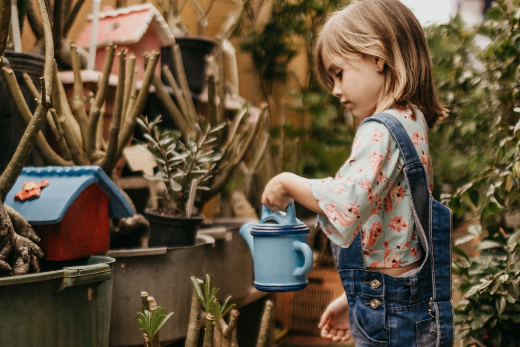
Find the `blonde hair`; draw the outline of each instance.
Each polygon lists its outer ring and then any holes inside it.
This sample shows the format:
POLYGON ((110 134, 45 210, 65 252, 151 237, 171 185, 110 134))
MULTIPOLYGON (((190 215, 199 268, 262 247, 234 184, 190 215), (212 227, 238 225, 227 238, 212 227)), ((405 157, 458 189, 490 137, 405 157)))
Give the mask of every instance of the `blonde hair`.
POLYGON ((386 62, 383 71, 386 80, 379 101, 376 113, 395 106, 415 105, 423 112, 430 128, 438 121, 448 115, 448 111, 438 99, 433 85, 432 66, 428 48, 423 30, 413 13, 403 4, 398 0, 358 0, 340 11, 333 14, 324 26, 317 40, 315 58, 318 77, 322 84, 331 91, 334 83, 325 68, 323 61, 323 54, 336 54, 346 57, 353 55, 373 56, 386 62))

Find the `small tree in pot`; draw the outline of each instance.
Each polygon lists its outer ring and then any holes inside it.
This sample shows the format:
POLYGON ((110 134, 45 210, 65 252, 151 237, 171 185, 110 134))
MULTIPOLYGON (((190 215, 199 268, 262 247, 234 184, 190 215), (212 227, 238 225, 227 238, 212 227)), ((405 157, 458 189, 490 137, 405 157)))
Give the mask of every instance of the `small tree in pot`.
POLYGON ((150 123, 146 117, 137 120, 142 129, 147 142, 147 148, 153 155, 158 165, 158 171, 154 176, 144 175, 147 179, 164 182, 166 189, 158 209, 148 209, 146 213, 151 223, 150 246, 184 246, 194 244, 198 228, 204 217, 193 212, 197 190, 209 190, 208 183, 218 162, 223 156, 214 150, 218 142, 215 135, 225 124, 212 128, 208 124, 201 129, 197 124, 195 128, 197 136, 193 137, 182 138, 180 132, 173 130, 162 130, 157 125, 162 121, 160 116, 150 123), (163 226, 171 225, 185 229, 176 233, 171 230, 159 230, 155 222, 163 226))

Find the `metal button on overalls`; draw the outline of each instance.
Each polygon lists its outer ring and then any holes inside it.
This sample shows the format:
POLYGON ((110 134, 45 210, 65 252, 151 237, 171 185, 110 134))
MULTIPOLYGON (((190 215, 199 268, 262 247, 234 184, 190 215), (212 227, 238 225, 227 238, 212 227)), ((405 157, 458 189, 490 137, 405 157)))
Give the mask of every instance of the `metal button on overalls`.
POLYGON ((370 281, 363 281, 363 283, 364 283, 371 286, 374 289, 376 289, 380 287, 381 286, 381 282, 377 279, 374 279, 370 281))
POLYGON ((367 305, 371 306, 374 310, 378 308, 378 307, 382 305, 382 302, 380 300, 376 299, 372 299, 370 302, 364 303, 367 305))

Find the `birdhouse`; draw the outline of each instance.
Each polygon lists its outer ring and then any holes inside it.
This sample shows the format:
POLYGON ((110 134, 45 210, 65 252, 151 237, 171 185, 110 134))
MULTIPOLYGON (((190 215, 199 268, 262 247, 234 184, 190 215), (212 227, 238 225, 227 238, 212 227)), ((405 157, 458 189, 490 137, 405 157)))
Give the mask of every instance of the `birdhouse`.
MULTIPOLYGON (((106 47, 111 43, 117 44, 117 49, 116 53, 123 48, 136 55, 136 62, 138 69, 137 79, 142 80, 144 71, 144 54, 153 51, 160 52, 162 47, 170 46, 174 44, 175 40, 172 32, 164 19, 154 5, 148 3, 140 5, 130 6, 118 9, 111 9, 105 10, 99 13, 99 19, 97 39, 97 47, 95 63, 97 70, 102 70, 106 55, 106 47)), ((90 42, 92 34, 92 16, 88 16, 89 21, 80 35, 76 42, 78 46, 86 48, 90 47, 90 42)), ((117 75, 118 73, 118 61, 116 58, 111 73, 117 75)), ((160 75, 161 64, 159 60, 156 69, 156 74, 160 75)))
POLYGON ((110 219, 128 217, 134 214, 130 204, 121 191, 98 166, 88 166, 58 167, 48 166, 46 167, 25 167, 11 190, 7 195, 5 204, 13 208, 27 220, 41 239, 40 246, 45 254, 45 259, 54 261, 75 259, 108 252, 110 241, 110 219))

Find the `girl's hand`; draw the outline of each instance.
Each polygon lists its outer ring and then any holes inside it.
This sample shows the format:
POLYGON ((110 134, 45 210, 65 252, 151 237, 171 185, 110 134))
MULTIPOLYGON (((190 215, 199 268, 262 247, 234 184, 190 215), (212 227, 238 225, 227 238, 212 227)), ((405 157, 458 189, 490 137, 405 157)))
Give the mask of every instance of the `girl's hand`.
POLYGON ((287 175, 283 173, 276 176, 269 181, 266 186, 263 193, 262 198, 262 204, 270 209, 277 208, 284 211, 291 201, 292 198, 286 188, 284 182, 284 178, 285 180, 287 175))
POLYGON ((349 306, 346 294, 343 295, 331 302, 323 314, 320 321, 319 326, 321 330, 321 337, 329 339, 333 341, 347 341, 351 338, 351 334, 349 318, 349 306))

